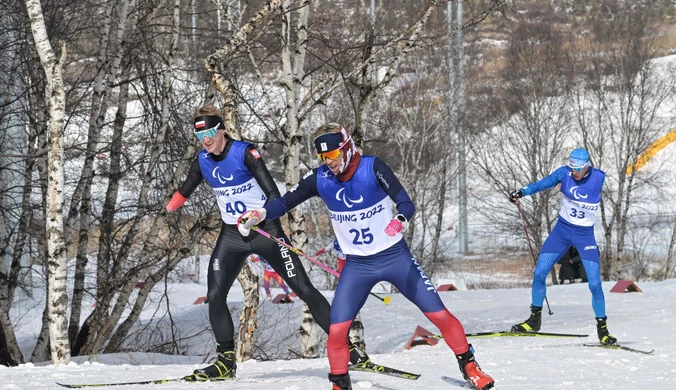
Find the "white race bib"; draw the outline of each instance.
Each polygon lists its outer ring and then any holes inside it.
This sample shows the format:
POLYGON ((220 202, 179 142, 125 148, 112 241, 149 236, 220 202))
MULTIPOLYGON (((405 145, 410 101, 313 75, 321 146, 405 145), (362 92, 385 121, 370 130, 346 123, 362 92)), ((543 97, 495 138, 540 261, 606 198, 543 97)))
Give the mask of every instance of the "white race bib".
POLYGON ((390 247, 402 239, 401 232, 392 237, 385 233, 385 229, 392 219, 391 202, 390 198, 385 196, 381 201, 374 205, 365 209, 346 212, 337 212, 329 210, 332 224, 338 241, 343 252, 348 255, 357 255, 361 256, 370 255, 380 252, 390 247))
POLYGON ((247 211, 261 208, 265 205, 266 197, 254 177, 243 184, 213 188, 221 214, 223 221, 227 224, 236 225, 238 217, 243 213, 247 211))
POLYGON ((589 203, 572 200, 565 195, 562 195, 562 205, 559 216, 571 224, 578 226, 593 226, 595 222, 595 217, 599 207, 599 203, 589 203))

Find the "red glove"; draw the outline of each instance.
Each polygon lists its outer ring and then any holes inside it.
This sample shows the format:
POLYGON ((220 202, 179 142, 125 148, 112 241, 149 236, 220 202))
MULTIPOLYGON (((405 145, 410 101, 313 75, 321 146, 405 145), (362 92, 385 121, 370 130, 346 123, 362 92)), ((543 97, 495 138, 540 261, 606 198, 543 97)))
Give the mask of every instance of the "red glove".
POLYGON ((405 225, 403 224, 407 223, 406 219, 403 215, 399 214, 390 222, 385 229, 385 233, 391 236, 395 236, 403 230, 404 230, 405 225))
POLYGON ((187 198, 183 197, 177 190, 169 202, 166 207, 167 212, 171 213, 179 208, 186 202, 187 198))

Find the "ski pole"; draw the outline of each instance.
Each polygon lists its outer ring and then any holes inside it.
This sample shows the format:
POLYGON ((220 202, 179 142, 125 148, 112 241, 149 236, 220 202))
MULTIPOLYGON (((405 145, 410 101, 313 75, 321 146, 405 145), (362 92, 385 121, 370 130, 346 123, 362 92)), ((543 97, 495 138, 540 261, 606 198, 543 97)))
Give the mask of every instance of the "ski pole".
MULTIPOLYGON (((254 230, 265 237, 274 241, 290 250, 300 256, 304 257, 310 261, 324 269, 324 270, 338 278, 340 277, 340 274, 334 270, 296 248, 260 229, 256 225, 250 228, 254 230)), ((369 292, 369 294, 379 299, 386 305, 390 303, 392 297, 388 296, 382 298, 374 293, 369 292)))
MULTIPOLYGON (((517 207, 518 211, 520 215, 522 224, 526 237, 535 266, 537 266, 537 262, 533 248, 531 242, 527 229, 527 227, 519 200, 517 199, 515 203, 517 207)), ((553 312, 551 310, 548 300, 548 299, 545 295, 545 301, 547 305, 548 313, 549 315, 553 315, 553 312)))

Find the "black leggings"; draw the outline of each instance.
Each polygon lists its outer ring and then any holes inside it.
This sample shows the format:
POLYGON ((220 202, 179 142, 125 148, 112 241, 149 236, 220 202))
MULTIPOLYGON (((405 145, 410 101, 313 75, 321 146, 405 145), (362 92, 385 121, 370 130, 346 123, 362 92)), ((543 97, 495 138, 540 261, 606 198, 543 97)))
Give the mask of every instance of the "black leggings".
MULTIPOLYGON (((308 277, 298 256, 286 248, 252 230, 248 237, 243 237, 235 226, 223 223, 217 242, 209 262, 208 277, 208 298, 210 322, 220 351, 234 350, 234 324, 227 305, 227 295, 248 256, 254 253, 263 257, 284 280, 292 291, 307 304, 315 320, 324 331, 328 334, 330 323, 330 306, 327 300, 312 284, 308 277)), ((273 236, 279 238, 288 243, 288 239, 283 231, 279 220, 262 221, 259 227, 273 236)))

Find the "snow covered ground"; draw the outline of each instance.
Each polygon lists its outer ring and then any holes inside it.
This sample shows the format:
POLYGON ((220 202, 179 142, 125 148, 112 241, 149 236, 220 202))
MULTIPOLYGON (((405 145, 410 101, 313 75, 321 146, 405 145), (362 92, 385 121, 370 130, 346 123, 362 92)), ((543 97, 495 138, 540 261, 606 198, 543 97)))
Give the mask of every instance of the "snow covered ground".
MULTIPOLYGON (((472 339, 477 358, 484 370, 496 379, 496 389, 616 389, 676 389, 676 279, 663 282, 639 282, 642 293, 608 293, 614 282, 604 283, 610 331, 623 343, 634 348, 655 349, 654 355, 648 355, 580 346, 584 342, 596 342, 594 319, 590 304, 590 295, 586 283, 549 287, 548 295, 554 315, 543 315, 543 331, 590 334, 589 338, 577 339, 530 338, 506 338, 472 339)), ((368 300, 362 312, 362 319, 366 328, 367 348, 375 362, 423 374, 417 381, 359 372, 352 374, 354 388, 399 389, 449 389, 454 387, 441 381, 440 375, 461 377, 449 347, 442 342, 435 346, 418 346, 406 351, 405 346, 417 325, 438 332, 415 307, 398 294, 391 294, 392 302, 387 306, 373 298, 368 300)), ((201 366, 202 356, 177 356, 135 353, 74 358, 68 366, 35 365, 27 364, 12 368, 0 367, 0 390, 21 389, 58 389, 57 383, 107 383, 180 377, 201 366)), ((168 383, 159 385, 127 386, 121 389, 267 389, 286 390, 329 389, 327 358, 310 360, 249 361, 238 365, 238 380, 225 383, 168 383)), ((530 299, 530 289, 508 289, 443 292, 439 293, 449 309, 463 322, 466 332, 506 330, 515 322, 527 318, 530 299)), ((186 311, 204 309, 193 305, 190 299, 182 299, 186 311)), ((300 302, 292 304, 294 309, 299 308, 300 302)), ((175 294, 186 294, 178 288, 175 294)))

